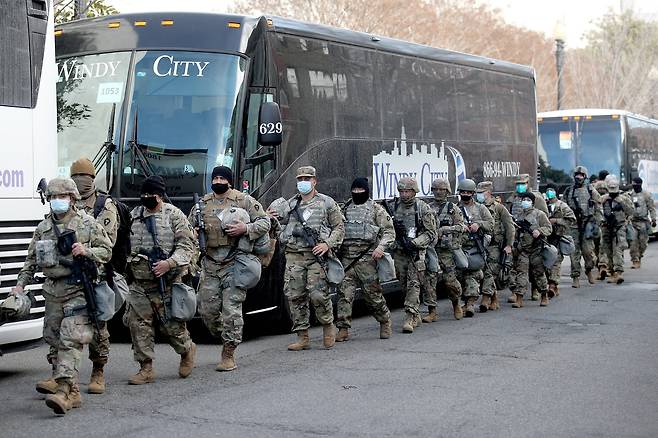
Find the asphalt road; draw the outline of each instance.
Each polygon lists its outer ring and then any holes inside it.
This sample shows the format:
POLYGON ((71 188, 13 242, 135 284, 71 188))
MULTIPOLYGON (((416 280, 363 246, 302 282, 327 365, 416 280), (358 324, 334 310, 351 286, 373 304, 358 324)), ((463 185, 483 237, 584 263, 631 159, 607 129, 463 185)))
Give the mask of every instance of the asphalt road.
MULTIPOLYGON (((389 340, 378 340, 378 324, 370 317, 356 318, 352 339, 329 350, 321 349, 321 329, 312 329, 313 349, 297 353, 285 351, 293 335, 254 338, 238 348, 238 370, 226 374, 213 371, 220 352, 217 345, 200 345, 195 372, 186 380, 177 377, 178 357, 168 345, 157 345, 156 383, 138 387, 127 385, 127 378, 137 370, 128 344, 114 344, 107 372, 108 391, 103 395, 83 395, 83 407, 57 418, 34 390, 34 383, 49 373, 45 358, 45 347, 0 358, 0 437, 101 436, 105 437, 236 436, 286 437, 296 436, 489 437, 658 437, 658 244, 653 243, 641 271, 626 270, 626 282, 621 286, 602 284, 573 289, 565 275, 563 293, 545 309, 530 301, 520 311, 505 303, 501 310, 458 321, 451 319, 448 301, 440 302, 440 321, 420 327, 412 336, 400 332, 404 312, 394 311, 394 336, 389 340)), ((84 392, 89 375, 90 363, 85 359, 80 373, 84 392)))

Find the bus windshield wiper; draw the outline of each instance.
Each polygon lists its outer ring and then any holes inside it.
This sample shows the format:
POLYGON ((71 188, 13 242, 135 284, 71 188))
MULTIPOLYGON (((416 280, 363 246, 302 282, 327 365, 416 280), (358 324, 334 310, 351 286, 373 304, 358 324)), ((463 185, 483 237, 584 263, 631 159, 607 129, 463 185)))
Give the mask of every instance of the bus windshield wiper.
POLYGON ((155 172, 142 149, 145 145, 139 144, 137 135, 138 131, 138 109, 136 108, 134 114, 132 138, 128 141, 128 146, 132 154, 131 161, 131 183, 134 184, 135 164, 138 163, 146 178, 155 175, 155 172))
POLYGON ((94 167, 97 171, 101 169, 104 164, 106 168, 106 181, 108 193, 110 188, 111 166, 112 154, 117 151, 117 147, 113 141, 115 122, 116 103, 113 103, 108 126, 107 136, 106 140, 98 151, 93 160, 92 160, 94 167))

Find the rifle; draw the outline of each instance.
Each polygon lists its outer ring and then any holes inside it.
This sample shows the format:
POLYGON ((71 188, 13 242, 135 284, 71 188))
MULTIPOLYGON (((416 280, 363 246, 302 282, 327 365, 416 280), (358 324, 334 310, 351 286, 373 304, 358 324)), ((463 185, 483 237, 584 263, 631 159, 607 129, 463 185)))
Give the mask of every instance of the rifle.
MULTIPOLYGON (((529 221, 526 219, 521 220, 513 219, 514 226, 519 230, 527 233, 532 235, 531 225, 529 221)), ((547 239, 540 234, 540 235, 541 236, 536 239, 541 242, 545 245, 549 245, 550 244, 547 239)))
POLYGON ((198 237, 200 249, 202 259, 205 255, 207 242, 205 228, 205 224, 202 213, 199 195, 195 192, 193 196, 193 201, 195 206, 195 210, 194 214, 196 223, 198 228, 198 237))
MULTIPOLYGON (((312 249, 320 243, 319 231, 316 230, 308 226, 299 211, 299 205, 301 200, 298 196, 295 206, 292 211, 295 215, 298 221, 302 227, 302 231, 301 235, 295 237, 302 237, 312 249)), ((328 273, 327 260, 328 252, 322 256, 314 255, 314 257, 325 273, 325 277, 328 273)))
MULTIPOLYGON (((139 253, 147 256, 151 270, 160 261, 168 259, 167 255, 159 244, 157 233, 157 228, 155 222, 155 216, 152 215, 144 219, 147 230, 152 236, 154 245, 151 251, 141 250, 139 253)), ((162 301, 164 310, 164 319, 163 323, 167 322, 170 319, 168 309, 166 295, 166 289, 164 276, 157 277, 158 285, 158 291, 162 301)))
MULTIPOLYGON (((571 186, 571 197, 573 205, 575 206, 574 211, 576 218, 579 237, 579 245, 582 246, 583 241, 586 227, 588 222, 592 219, 592 215, 586 216, 579 203, 576 197, 576 190, 575 186, 571 186)), ((588 206, 591 208, 593 205, 593 201, 589 184, 586 185, 589 195, 588 206)))
MULTIPOLYGON (((468 231, 469 240, 473 241, 475 245, 478 252, 482 256, 484 261, 484 265, 487 271, 491 271, 488 264, 488 252, 484 243, 484 239, 485 233, 481 228, 478 228, 478 231, 474 232, 468 231)), ((466 210, 463 205, 459 205, 462 212, 467 225, 469 226, 474 223, 466 210)))
MULTIPOLYGON (((412 239, 409 237, 407 228, 401 220, 395 218, 386 200, 383 201, 383 206, 387 213, 393 220, 393 224, 396 236, 396 242, 402 251, 404 253, 416 260, 419 256, 419 252, 412 242, 412 239)), ((396 202, 396 199, 393 201, 396 202)))
POLYGON ((513 262, 511 256, 511 254, 507 254, 504 250, 504 243, 500 243, 500 254, 498 262, 499 264, 499 270, 496 277, 497 285, 499 289, 503 289, 508 282, 509 274, 511 270, 513 262))

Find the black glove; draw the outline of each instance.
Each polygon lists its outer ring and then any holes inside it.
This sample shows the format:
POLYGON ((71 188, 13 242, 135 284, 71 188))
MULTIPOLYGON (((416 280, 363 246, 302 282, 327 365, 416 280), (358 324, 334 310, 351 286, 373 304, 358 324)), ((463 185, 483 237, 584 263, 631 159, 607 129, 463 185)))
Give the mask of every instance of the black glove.
POLYGON ((417 248, 415 246, 413 243, 412 239, 406 237, 403 242, 403 244, 404 250, 410 253, 415 252, 417 248))
POLYGON ((622 211, 623 209, 623 208, 622 204, 618 203, 617 204, 613 206, 612 210, 615 211, 622 211))
POLYGON ((652 227, 656 227, 656 221, 655 219, 651 221, 651 225, 652 227))

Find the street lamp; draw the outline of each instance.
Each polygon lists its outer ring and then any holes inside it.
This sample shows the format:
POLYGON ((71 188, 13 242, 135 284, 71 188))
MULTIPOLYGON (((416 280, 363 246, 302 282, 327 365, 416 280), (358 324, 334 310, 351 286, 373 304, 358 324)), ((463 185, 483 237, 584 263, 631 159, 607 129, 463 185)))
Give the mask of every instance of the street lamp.
POLYGON ((564 53, 565 42, 564 39, 564 25, 561 19, 556 23, 554 31, 556 48, 555 49, 557 80, 557 110, 562 109, 562 102, 564 94, 563 83, 563 79, 564 53))

